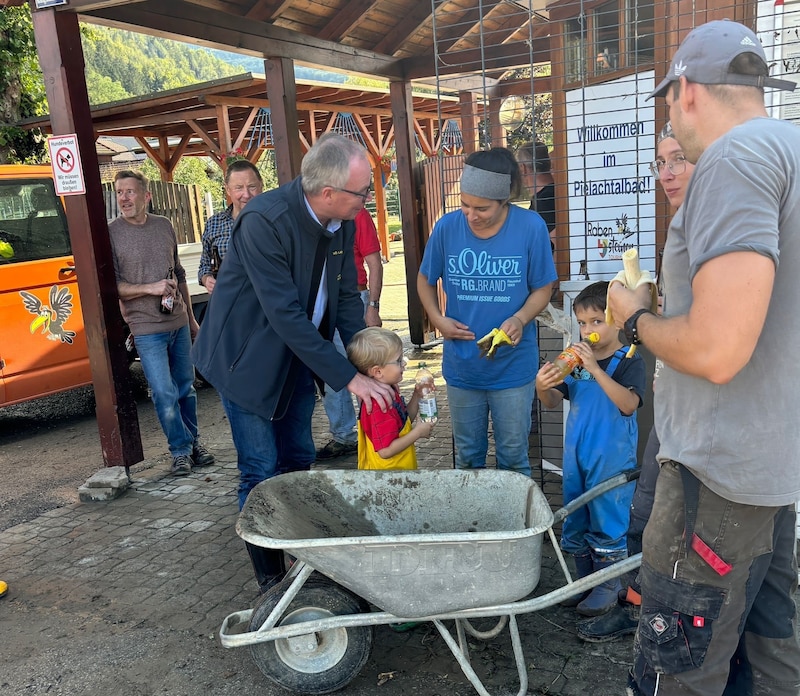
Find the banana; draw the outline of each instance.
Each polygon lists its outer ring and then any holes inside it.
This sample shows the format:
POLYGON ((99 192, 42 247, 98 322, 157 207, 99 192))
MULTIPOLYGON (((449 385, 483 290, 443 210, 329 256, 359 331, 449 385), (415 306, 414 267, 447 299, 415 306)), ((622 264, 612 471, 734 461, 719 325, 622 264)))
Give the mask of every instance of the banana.
POLYGON ((502 330, 495 328, 476 342, 480 350, 480 357, 492 359, 498 347, 505 344, 509 345, 513 345, 511 340, 507 334, 502 330))
MULTIPOLYGON (((614 282, 622 283, 627 288, 632 290, 644 284, 650 284, 651 304, 651 311, 656 312, 658 304, 658 296, 656 284, 649 271, 640 269, 638 251, 635 247, 627 250, 622 254, 623 270, 618 272, 614 279, 609 283, 609 289, 614 282)), ((606 323, 610 326, 614 326, 614 321, 610 307, 607 302, 605 314, 606 323)), ((631 346, 626 357, 630 357, 636 352, 636 346, 631 346)))

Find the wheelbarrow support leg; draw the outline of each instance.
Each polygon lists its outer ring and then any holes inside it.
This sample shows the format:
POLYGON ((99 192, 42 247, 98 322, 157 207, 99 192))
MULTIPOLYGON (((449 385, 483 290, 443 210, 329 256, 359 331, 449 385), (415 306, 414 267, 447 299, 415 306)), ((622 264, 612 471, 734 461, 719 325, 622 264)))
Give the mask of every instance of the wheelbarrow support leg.
MULTIPOLYGON (((480 696, 491 696, 485 688, 470 663, 466 648, 466 641, 460 619, 456 619, 456 624, 459 642, 463 641, 464 649, 463 651, 450 632, 440 620, 434 618, 433 623, 446 643, 468 679, 480 696)), ((518 671, 520 686, 517 696, 525 696, 528 689, 528 675, 524 660, 524 656, 515 615, 509 613, 509 632, 511 636, 512 646, 518 671)))

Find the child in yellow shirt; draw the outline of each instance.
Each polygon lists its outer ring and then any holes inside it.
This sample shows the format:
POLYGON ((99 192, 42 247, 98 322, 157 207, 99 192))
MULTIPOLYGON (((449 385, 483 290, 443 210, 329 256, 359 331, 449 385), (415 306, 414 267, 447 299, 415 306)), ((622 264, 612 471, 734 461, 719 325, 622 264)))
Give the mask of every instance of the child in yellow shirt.
POLYGON ((420 396, 417 386, 407 406, 397 387, 402 380, 406 361, 403 355, 403 345, 401 339, 392 331, 376 327, 370 327, 357 333, 347 347, 347 357, 360 372, 382 383, 394 386, 394 402, 384 413, 374 400, 368 414, 365 403, 361 404, 358 422, 358 469, 417 469, 417 462, 414 444, 417 440, 429 437, 434 423, 417 421, 416 425, 412 424, 417 415, 420 396))

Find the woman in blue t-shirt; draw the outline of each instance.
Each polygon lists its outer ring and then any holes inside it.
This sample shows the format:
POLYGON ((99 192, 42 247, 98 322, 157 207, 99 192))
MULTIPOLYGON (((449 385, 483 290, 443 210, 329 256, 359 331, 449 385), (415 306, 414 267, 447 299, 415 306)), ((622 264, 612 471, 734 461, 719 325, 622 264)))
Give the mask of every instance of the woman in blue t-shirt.
POLYGON ((443 365, 456 450, 456 467, 464 469, 485 467, 488 444, 488 420, 491 412, 498 468, 530 475, 528 448, 532 403, 539 360, 535 318, 548 303, 556 276, 546 224, 538 214, 509 203, 521 193, 521 171, 511 151, 499 147, 469 155, 461 175, 461 210, 448 213, 437 222, 427 244, 418 278, 418 294, 431 321, 445 339, 443 365), (501 346, 490 361, 482 357, 475 341, 497 327, 506 332, 513 346, 501 346), (436 285, 440 279, 447 297, 445 314, 439 309, 436 285))

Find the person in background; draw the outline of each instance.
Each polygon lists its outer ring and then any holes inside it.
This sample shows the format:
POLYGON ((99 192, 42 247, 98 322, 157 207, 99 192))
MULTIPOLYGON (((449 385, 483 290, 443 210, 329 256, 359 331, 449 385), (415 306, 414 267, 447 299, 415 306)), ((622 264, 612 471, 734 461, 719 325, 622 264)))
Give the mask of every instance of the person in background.
POLYGON ((516 150, 516 158, 519 163, 524 183, 532 195, 529 209, 538 212, 546 223, 548 232, 551 238, 551 244, 555 243, 556 212, 555 183, 551 171, 551 163, 548 149, 545 143, 537 141, 535 143, 529 142, 523 144, 516 150))
POLYGON ((443 375, 446 380, 458 469, 485 468, 488 448, 488 428, 491 415, 498 468, 530 475, 528 448, 535 377, 540 363, 535 318, 548 303, 556 273, 545 224, 540 215, 509 203, 521 190, 521 171, 512 153, 504 147, 469 154, 461 175, 461 210, 448 213, 438 220, 425 248, 417 283, 419 298, 435 328, 444 336, 443 375), (494 327, 504 332, 513 345, 499 346, 492 360, 483 359, 475 337, 490 333, 494 327), (445 315, 438 305, 437 282, 441 279, 447 298, 445 315))
POLYGON ((417 416, 421 387, 417 386, 407 406, 398 389, 407 362, 403 354, 403 344, 399 336, 391 331, 376 327, 369 327, 356 334, 347 349, 347 357, 361 373, 393 387, 394 399, 391 407, 384 413, 374 403, 369 413, 365 404, 361 404, 358 426, 358 469, 417 469, 417 462, 414 442, 430 436, 434 423, 420 421, 412 425, 417 416))
POLYGON ((131 331, 161 427, 166 435, 172 460, 171 471, 175 476, 186 476, 192 468, 213 464, 215 459, 199 440, 197 416, 197 399, 194 384, 195 375, 190 356, 191 342, 199 328, 192 312, 190 295, 178 253, 175 232, 168 218, 146 212, 151 198, 147 180, 140 172, 125 170, 115 174, 114 187, 120 215, 108 225, 122 316, 131 331))
POLYGON ((795 696, 800 692, 800 653, 794 597, 797 590, 795 503, 800 497, 800 432, 795 423, 800 407, 800 391, 788 376, 797 373, 793 347, 800 343, 800 328, 796 315, 800 284, 800 131, 792 123, 767 118, 763 88, 795 89, 795 82, 770 78, 767 58, 756 34, 740 23, 722 19, 701 25, 688 34, 676 52, 666 76, 650 96, 665 97, 673 129, 687 159, 696 165, 681 208, 670 225, 662 267, 665 285, 663 316, 650 312, 643 295, 614 283, 608 294, 613 321, 636 343, 643 343, 663 364, 655 394, 655 423, 660 441, 660 468, 651 515, 644 532, 641 570, 642 606, 627 689, 633 696, 721 695, 731 678, 741 674, 749 693, 795 696), (742 646, 741 660, 731 662, 742 646))
POLYGON ((223 210, 213 215, 207 220, 202 237, 202 249, 198 271, 198 281, 212 294, 220 264, 227 252, 231 234, 235 220, 248 201, 263 191, 263 183, 261 175, 255 165, 247 160, 236 160, 229 165, 225 173, 225 192, 231 203, 223 210))
MULTIPOLYGON (((367 327, 380 327, 382 323, 379 311, 383 279, 383 267, 380 253, 381 249, 376 229, 369 211, 364 207, 355 218, 355 232, 354 255, 357 277, 358 287, 364 307, 364 319, 367 327)), ((351 394, 346 388, 335 392, 329 385, 325 385, 324 406, 329 420, 332 439, 316 452, 316 459, 322 461, 352 454, 357 451, 356 415, 351 394)), ((342 355, 347 354, 338 331, 334 335, 334 344, 342 355)))
MULTIPOLYGON (((578 637, 589 642, 607 642, 626 635, 634 634, 638 625, 641 602, 641 590, 637 578, 638 570, 628 574, 624 579, 628 586, 620 592, 618 601, 609 612, 577 623, 578 637)), ((682 205, 694 165, 687 161, 680 145, 675 138, 671 125, 667 123, 662 129, 658 137, 655 161, 650 166, 654 178, 658 181, 674 211, 682 205)), ((627 535, 628 556, 642 552, 642 534, 651 512, 659 468, 656 456, 659 448, 658 437, 654 425, 650 431, 643 455, 640 475, 637 482, 630 510, 630 523, 627 535)), ((653 389, 662 363, 657 360, 653 382, 653 389)), ((659 277, 659 290, 663 281, 659 277)))
MULTIPOLYGON (((238 216, 205 320, 192 350, 196 367, 218 391, 231 428, 240 476, 238 500, 241 510, 251 489, 262 481, 285 472, 308 470, 316 458, 311 426, 315 402, 315 380, 323 381, 338 390, 345 388, 371 407, 374 399, 383 411, 393 403, 393 388, 359 373, 331 342, 337 328, 345 344, 364 326, 364 309, 357 288, 353 251, 355 227, 353 221, 371 194, 371 168, 364 147, 338 134, 325 134, 308 150, 301 164, 301 175, 291 182, 255 197, 238 216)), ((286 572, 282 551, 246 544, 261 593, 278 583, 286 572)))
MULTIPOLYGON (((635 468, 638 440, 637 409, 642 406, 645 387, 645 364, 640 355, 626 356, 629 346, 622 346, 617 330, 606 323, 605 313, 608 282, 600 281, 587 286, 575 298, 573 308, 580 330, 581 340, 572 347, 583 363, 565 378, 557 366, 550 362, 542 366, 536 377, 537 395, 544 407, 552 409, 568 398, 570 406, 565 433, 563 460, 563 501, 568 504, 593 487, 618 474, 635 468), (591 345, 585 340, 592 333, 598 334, 599 340, 591 345)), ((561 543, 562 550, 574 556, 578 579, 626 559, 630 506, 635 487, 632 482, 599 496, 564 519, 561 543)), ((616 605, 621 584, 618 577, 598 585, 584 595, 568 599, 562 605, 575 606, 578 613, 589 616, 601 615, 616 605)))

